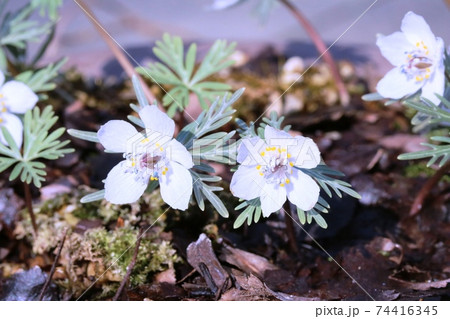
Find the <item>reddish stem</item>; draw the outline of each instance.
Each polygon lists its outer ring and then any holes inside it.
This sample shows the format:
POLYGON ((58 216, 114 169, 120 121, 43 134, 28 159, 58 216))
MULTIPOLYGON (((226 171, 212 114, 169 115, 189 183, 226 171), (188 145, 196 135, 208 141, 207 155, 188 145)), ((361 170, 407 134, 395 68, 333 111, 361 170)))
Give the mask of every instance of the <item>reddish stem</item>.
POLYGON ((420 190, 411 207, 409 214, 409 216, 414 216, 418 214, 422 208, 425 200, 433 188, 439 181, 450 169, 450 160, 446 164, 436 171, 436 173, 429 179, 427 181, 420 190))
POLYGON ((32 200, 30 188, 29 183, 28 185, 25 181, 24 184, 24 186, 25 200, 28 212, 30 216, 34 233, 34 235, 36 238, 38 234, 38 230, 36 221, 35 216, 33 210, 32 204, 32 200))
POLYGON ((105 30, 101 25, 98 20, 88 6, 84 2, 83 0, 76 0, 75 2, 79 5, 89 19, 97 30, 116 58, 119 63, 127 74, 130 80, 134 74, 138 78, 144 92, 144 93, 151 105, 156 99, 145 82, 139 74, 135 70, 133 66, 125 55, 123 51, 115 42, 111 37, 105 30))
POLYGON ((287 200, 283 207, 282 211, 284 212, 284 217, 286 229, 286 231, 288 238, 288 242, 292 252, 297 254, 299 253, 299 249, 297 243, 293 221, 293 217, 290 213, 290 205, 288 201, 287 200))
POLYGON ((303 27, 310 37, 319 52, 329 67, 339 93, 340 99, 342 105, 347 106, 350 101, 350 97, 338 69, 336 64, 332 56, 324 42, 318 33, 313 26, 305 16, 288 0, 280 0, 291 12, 297 20, 303 27))

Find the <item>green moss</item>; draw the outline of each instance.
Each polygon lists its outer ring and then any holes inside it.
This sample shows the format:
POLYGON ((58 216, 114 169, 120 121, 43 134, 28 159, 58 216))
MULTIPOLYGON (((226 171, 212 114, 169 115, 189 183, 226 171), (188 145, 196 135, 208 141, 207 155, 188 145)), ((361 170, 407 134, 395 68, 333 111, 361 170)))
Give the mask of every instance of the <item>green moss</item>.
MULTIPOLYGON (((111 265, 110 270, 122 278, 126 273, 128 265, 131 263, 138 234, 138 230, 130 227, 125 227, 110 231, 98 228, 91 230, 86 233, 85 240, 92 245, 91 250, 94 255, 103 256, 101 263, 107 268, 111 265)), ((167 241, 161 241, 153 234, 148 235, 144 234, 140 244, 137 260, 130 279, 132 285, 137 285, 145 282, 149 273, 162 271, 173 267, 173 263, 178 260, 175 251, 167 241)))
POLYGON ((179 260, 169 241, 160 239, 160 236, 166 226, 164 211, 165 207, 158 191, 148 194, 144 194, 138 202, 128 205, 114 205, 105 201, 101 201, 85 204, 79 202, 80 197, 93 190, 81 189, 66 195, 61 195, 45 202, 39 207, 35 207, 35 212, 39 233, 38 237, 33 239, 31 222, 27 213, 23 211, 22 220, 18 222, 15 230, 16 238, 25 238, 32 246, 33 252, 37 254, 52 253, 56 248, 59 242, 63 231, 66 227, 70 229, 59 262, 63 278, 54 279, 65 290, 76 298, 93 284, 101 293, 96 293, 93 299, 103 299, 113 294, 126 272, 132 258, 140 224, 152 225, 142 239, 136 264, 132 273, 130 281, 133 286, 147 282, 150 274, 173 268, 173 264, 179 260), (77 226, 81 220, 100 220, 99 227, 89 229, 82 234, 77 226))
MULTIPOLYGON (((426 166, 426 162, 419 162, 421 163, 417 163, 411 164, 405 168, 404 172, 405 176, 409 178, 424 177, 430 177, 434 175, 436 171, 435 169, 426 166)), ((445 182, 450 182, 450 176, 448 175, 444 175, 441 180, 445 182)))

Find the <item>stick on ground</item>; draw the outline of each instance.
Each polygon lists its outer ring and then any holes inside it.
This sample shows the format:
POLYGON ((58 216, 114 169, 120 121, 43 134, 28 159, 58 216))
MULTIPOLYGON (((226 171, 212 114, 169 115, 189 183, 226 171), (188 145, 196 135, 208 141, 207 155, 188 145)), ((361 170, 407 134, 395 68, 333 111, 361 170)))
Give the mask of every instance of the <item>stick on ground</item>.
POLYGON ((140 243, 143 236, 143 228, 140 228, 137 239, 133 256, 131 261, 128 267, 127 266, 127 271, 115 295, 113 298, 113 301, 117 301, 121 295, 131 275, 131 273, 136 263, 137 257, 139 250, 140 243))
POLYGON ((60 257, 63 246, 69 229, 67 228, 63 231, 63 236, 61 240, 60 244, 58 248, 57 254, 53 263, 52 266, 51 270, 43 287, 40 293, 39 297, 39 301, 42 301, 45 293, 50 283, 56 268, 56 264, 57 264, 60 257))

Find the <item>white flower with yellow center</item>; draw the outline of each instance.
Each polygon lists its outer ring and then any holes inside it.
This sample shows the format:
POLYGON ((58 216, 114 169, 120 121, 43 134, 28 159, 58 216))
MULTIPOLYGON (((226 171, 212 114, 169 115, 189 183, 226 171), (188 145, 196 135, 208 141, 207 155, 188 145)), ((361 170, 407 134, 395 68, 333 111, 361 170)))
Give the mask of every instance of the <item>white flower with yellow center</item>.
POLYGON ((378 84, 376 89, 380 95, 386 98, 399 99, 412 94, 422 89, 421 96, 429 100, 438 105, 440 101, 436 94, 443 96, 445 84, 444 43, 442 39, 435 37, 424 18, 412 12, 408 12, 403 19, 401 27, 402 32, 396 32, 387 36, 379 36, 377 40, 377 44, 382 54, 395 68, 388 72, 378 84))
POLYGON ((107 151, 123 153, 125 159, 115 166, 109 173, 105 181, 105 199, 114 204, 125 204, 134 202, 139 199, 146 189, 150 181, 159 181, 161 195, 163 200, 173 208, 184 210, 188 208, 193 186, 192 178, 188 169, 193 166, 192 156, 182 144, 173 138, 175 125, 173 120, 155 106, 146 106, 138 113, 146 128, 145 134, 139 133, 129 122, 118 120, 111 120, 101 127, 97 134, 99 141, 107 151))
POLYGON ((291 203, 306 211, 312 209, 318 201, 320 189, 316 182, 298 168, 310 169, 316 167, 320 162, 320 153, 316 144, 309 138, 299 136, 293 137, 285 131, 278 130, 267 125, 264 134, 264 140, 258 137, 247 138, 243 139, 238 151, 237 161, 241 164, 231 179, 230 189, 234 196, 247 200, 260 198, 263 215, 267 217, 272 213, 281 209, 287 197, 291 203))
MULTIPOLYGON (((9 81, 4 83, 5 78, 3 72, 0 71, 0 127, 4 126, 12 136, 17 146, 20 148, 23 140, 23 125, 20 119, 12 113, 23 114, 28 110, 34 107, 38 100, 37 96, 28 86, 21 82, 15 81, 9 81)), ((0 142, 6 145, 7 143, 0 129, 0 142)))

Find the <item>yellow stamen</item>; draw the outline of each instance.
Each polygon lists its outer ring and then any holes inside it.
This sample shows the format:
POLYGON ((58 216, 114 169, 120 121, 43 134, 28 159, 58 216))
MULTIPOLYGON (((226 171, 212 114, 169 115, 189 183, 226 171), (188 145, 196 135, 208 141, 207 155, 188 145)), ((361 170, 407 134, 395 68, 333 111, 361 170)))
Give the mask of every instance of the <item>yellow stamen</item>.
POLYGON ((428 50, 424 53, 427 55, 429 55, 429 50, 428 50))
POLYGON ((431 72, 431 69, 430 68, 426 68, 426 72, 429 73, 431 72))
POLYGON ((260 172, 259 175, 263 176, 265 174, 262 172, 260 172))
POLYGON ((261 168, 261 165, 257 165, 256 168, 258 170, 262 169, 261 168))
POLYGON ((7 112, 7 108, 5 107, 4 106, 1 110, 1 112, 4 112, 2 113, 7 112))
POLYGON ((426 74, 425 77, 425 79, 429 79, 430 78, 430 74, 426 74))
POLYGON ((266 151, 270 151, 272 149, 270 147, 266 147, 266 151))
POLYGON ((418 47, 420 47, 420 42, 417 42, 416 45, 418 47))
POLYGON ((423 81, 423 77, 419 76, 416 76, 416 81, 420 82, 423 81))
POLYGON ((408 59, 412 59, 414 57, 410 54, 407 55, 408 59))
POLYGON ((158 143, 155 144, 157 145, 155 146, 160 147, 160 144, 158 143))
POLYGON ((283 183, 281 183, 280 186, 283 187, 286 185, 283 183))
POLYGON ((294 163, 293 162, 289 162, 289 164, 292 168, 294 165, 294 163))
POLYGON ((162 173, 162 175, 166 175, 167 171, 165 169, 162 173))
POLYGON ((163 151, 164 150, 163 147, 158 148, 161 150, 159 151, 163 151))
POLYGON ((136 164, 135 161, 132 161, 131 164, 132 167, 135 167, 136 164))
POLYGON ((289 152, 287 155, 287 158, 291 158, 292 156, 289 152))
POLYGON ((146 143, 150 141, 149 138, 146 138, 142 140, 141 143, 146 143))
POLYGON ((4 121, 3 118, 0 118, 0 123, 2 123, 4 121))
POLYGON ((265 155, 265 152, 264 151, 260 153, 262 157, 263 156, 265 155))
POLYGON ((286 179, 285 183, 288 184, 290 183, 290 180, 288 179, 286 179))

